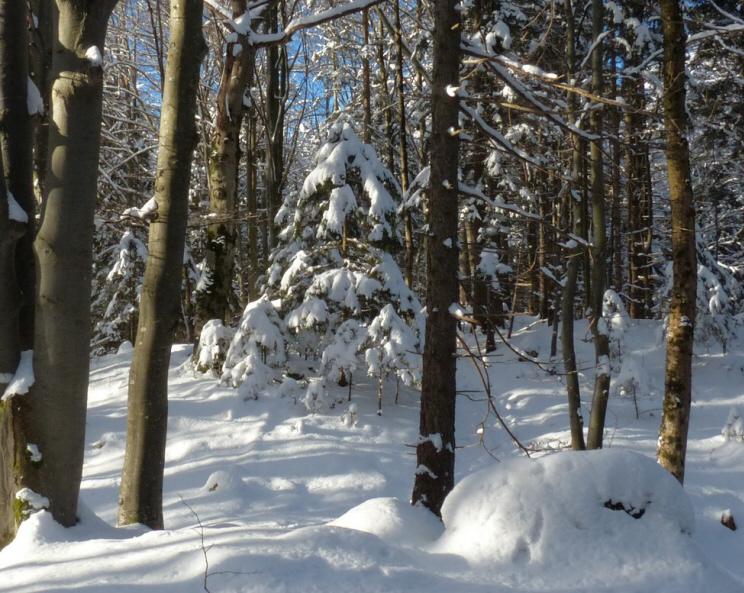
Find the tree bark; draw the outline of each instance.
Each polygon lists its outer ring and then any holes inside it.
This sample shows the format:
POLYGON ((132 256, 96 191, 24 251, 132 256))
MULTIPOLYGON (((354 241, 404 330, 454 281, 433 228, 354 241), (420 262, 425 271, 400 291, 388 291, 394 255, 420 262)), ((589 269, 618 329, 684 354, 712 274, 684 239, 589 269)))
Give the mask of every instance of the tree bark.
MULTIPOLYGON (((210 201, 210 214, 216 219, 207 227, 206 268, 210 283, 208 291, 198 291, 195 329, 198 336, 205 323, 211 319, 219 319, 224 322, 229 314, 233 280, 236 240, 234 215, 237 196, 237 182, 240 157, 239 137, 244 109, 243 99, 255 65, 255 49, 244 35, 238 34, 236 40, 226 43, 225 61, 217 96, 215 126, 209 159, 208 178, 210 201)), ((232 0, 232 16, 235 20, 246 12, 246 0, 232 0)), ((274 221, 268 220, 269 229, 274 221)))
MULTIPOLYGON (((265 187, 269 236, 269 246, 272 250, 277 245, 278 235, 278 230, 274 220, 282 202, 282 191, 284 148, 284 99, 285 95, 284 80, 284 47, 271 46, 266 49, 267 63, 266 104, 266 124, 267 128, 266 143, 265 187)), ((268 7, 267 22, 268 33, 276 33, 279 29, 279 2, 274 2, 268 7)))
POLYGON ((206 50, 202 34, 203 0, 171 0, 171 26, 160 127, 157 173, 155 183, 155 198, 158 205, 157 218, 150 224, 149 251, 141 299, 138 332, 130 373, 127 424, 127 444, 119 498, 119 524, 142 523, 154 529, 163 529, 162 492, 168 410, 168 370, 174 333, 180 317, 180 292, 188 210, 188 200, 193 154, 197 138, 196 119, 196 97, 201 62, 206 50))
MULTIPOLYGON (((574 339, 574 304, 579 268, 581 264, 582 247, 577 243, 567 251, 566 278, 561 295, 561 338, 568 403, 572 450, 584 450, 583 419, 581 408, 580 389, 576 359, 574 339)), ((581 163, 582 159, 581 140, 575 135, 571 138, 572 146, 572 173, 567 200, 569 202, 574 234, 581 237, 582 225, 582 207, 578 181, 582 172, 581 163)), ((563 0, 567 23, 567 80, 572 81, 575 75, 576 57, 575 22, 571 0, 563 0)), ((577 97, 575 93, 568 93, 569 121, 576 124, 577 97)))
MULTIPOLYGON (((593 234, 591 282, 591 296, 589 320, 595 351, 597 367, 592 402, 592 407, 587 437, 587 448, 592 449, 602 448, 603 436, 610 381, 609 354, 609 337, 602 325, 602 310, 606 281, 606 244, 604 180, 602 143, 603 123, 603 108, 595 106, 591 112, 590 120, 592 131, 599 139, 592 142, 590 146, 591 160, 591 189, 593 234)), ((604 9, 602 0, 593 0, 592 5, 593 16, 592 37, 596 46, 592 55, 592 91, 595 96, 601 96, 603 92, 603 76, 604 60, 603 43, 599 40, 603 29, 603 13, 604 9)))
MULTIPOLYGON (((33 349, 34 286, 33 227, 35 203, 32 180, 32 128, 27 106, 28 54, 27 9, 23 3, 0 0, 0 266, 0 362, 0 397, 19 365, 21 351, 33 349), (11 217, 8 191, 26 214, 26 223, 11 217)), ((21 478, 19 457, 25 453, 25 444, 22 434, 16 434, 18 418, 17 408, 11 400, 0 401, 0 549, 14 538, 18 523, 15 514, 15 496, 21 478)))
POLYGON ((456 323, 448 308, 458 299, 457 200, 458 166, 458 139, 448 131, 457 128, 458 99, 448 94, 448 88, 457 87, 459 82, 460 21, 455 0, 435 0, 434 7, 431 153, 431 171, 429 201, 429 237, 427 251, 427 311, 426 340, 423 359, 423 377, 417 464, 412 497, 412 504, 420 503, 440 517, 444 499, 454 486, 456 373, 456 323))
POLYGON ((54 38, 52 70, 52 98, 45 194, 41 223, 35 242, 37 279, 34 362, 36 380, 31 393, 20 399, 23 431, 28 443, 37 444, 43 460, 23 467, 23 485, 48 498, 52 515, 64 526, 74 526, 82 471, 89 369, 90 307, 93 222, 96 202, 102 104, 103 73, 101 64, 91 58, 97 52, 102 56, 108 20, 117 0, 57 0, 54 13, 54 38))
POLYGON ((672 243, 673 281, 669 317, 665 377, 665 392, 657 455, 659 462, 683 484, 691 401, 692 373, 691 369, 696 305, 697 272, 695 234, 695 215, 690 171, 689 148, 686 133, 688 121, 685 105, 685 54, 686 36, 681 8, 678 0, 660 0, 664 45, 663 69, 666 152, 672 219, 672 243))
POLYGON ((31 0, 29 4, 31 12, 37 18, 29 23, 30 44, 29 49, 29 64, 30 76, 40 92, 44 106, 45 113, 41 116, 35 127, 33 140, 34 146, 33 155, 35 200, 40 204, 44 193, 47 163, 49 128, 49 104, 50 100, 52 52, 53 6, 52 0, 31 0))

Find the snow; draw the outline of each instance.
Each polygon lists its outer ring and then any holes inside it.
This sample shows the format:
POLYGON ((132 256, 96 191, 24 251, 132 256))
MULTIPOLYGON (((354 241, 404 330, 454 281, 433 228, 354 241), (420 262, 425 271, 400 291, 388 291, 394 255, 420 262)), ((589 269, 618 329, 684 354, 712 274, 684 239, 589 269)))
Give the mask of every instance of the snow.
POLYGON ((103 58, 100 49, 96 46, 90 46, 86 51, 85 58, 90 62, 93 67, 101 67, 103 63, 103 58))
POLYGON ((122 213, 121 218, 132 217, 142 219, 151 219, 158 209, 158 205, 156 200, 153 196, 142 208, 132 207, 127 209, 122 213))
POLYGON ((7 198, 9 214, 9 219, 12 220, 23 223, 28 223, 28 216, 24 210, 20 206, 10 191, 7 191, 7 198))
MULTIPOLYGON (((410 447, 419 441, 419 392, 401 385, 398 405, 393 404, 394 376, 384 381, 385 416, 377 417, 377 380, 356 371, 351 402, 333 380, 316 381, 311 392, 323 398, 324 408, 309 413, 302 401, 309 391, 291 378, 262 388, 277 396, 245 400, 235 388, 193 371, 190 345, 174 346, 169 377, 169 426, 164 489, 165 531, 151 531, 141 526, 116 528, 119 479, 124 453, 130 348, 92 360, 84 471, 77 527, 62 529, 45 510, 31 513, 13 543, 0 552, 0 591, 19 593, 59 591, 82 586, 89 593, 196 593, 204 590, 205 550, 209 561, 208 589, 216 593, 310 592, 505 593, 597 592, 602 593, 739 593, 744 587, 744 536, 721 525, 722 520, 744 521, 744 445, 740 441, 744 347, 741 337, 730 340, 728 354, 697 347, 694 365, 694 400, 684 489, 653 461, 663 390, 664 348, 660 321, 624 320, 622 351, 613 355, 611 365, 621 365, 636 382, 634 399, 611 390, 605 450, 571 453, 564 379, 523 360, 499 343, 496 352, 482 357, 492 371, 493 405, 533 457, 526 459, 482 401, 481 379, 469 359, 458 360, 458 388, 469 396, 457 399, 456 487, 443 507, 443 522, 408 502, 413 474, 433 470, 417 464, 410 447)), ((551 328, 532 317, 517 316, 512 340, 518 351, 535 350, 546 360, 551 328)), ((583 415, 587 418, 594 376, 592 343, 576 340, 583 415)), ((46 503, 28 491, 19 495, 40 508, 46 503)), ((423 437, 438 447, 445 445, 437 433, 423 437)), ((588 333, 588 322, 577 321, 576 336, 588 333)), ((349 344, 360 337, 349 328, 349 344)))
POLYGON ((33 368, 33 350, 22 351, 19 364, 13 378, 7 386, 3 394, 1 401, 5 401, 14 396, 27 394, 35 380, 33 368))
POLYGON ((26 503, 31 509, 38 510, 48 508, 49 504, 49 500, 47 498, 40 495, 28 488, 23 488, 15 493, 15 499, 26 503))
POLYGON ((29 455, 30 460, 35 463, 39 463, 42 459, 42 455, 37 445, 35 444, 27 444, 26 450, 29 455))
POLYGON ((27 87, 27 106, 29 115, 44 114, 44 104, 39 90, 33 81, 29 77, 27 87))

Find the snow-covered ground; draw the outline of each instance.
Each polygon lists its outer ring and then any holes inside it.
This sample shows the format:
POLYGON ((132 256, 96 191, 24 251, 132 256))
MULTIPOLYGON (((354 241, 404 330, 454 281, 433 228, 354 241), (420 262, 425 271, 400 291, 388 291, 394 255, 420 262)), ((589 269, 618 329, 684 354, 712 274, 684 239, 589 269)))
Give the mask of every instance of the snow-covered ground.
MULTIPOLYGON (((720 524, 725 512, 744 527, 744 443, 738 442, 734 406, 744 407, 744 343, 731 343, 725 356, 717 346, 699 347, 694 362, 694 396, 685 490, 653 462, 661 409, 664 345, 658 322, 623 322, 615 325, 612 397, 607 417, 606 450, 576 454, 566 450, 568 438, 567 405, 560 364, 549 362, 550 328, 522 317, 512 341, 519 349, 536 352, 544 368, 522 360, 500 343, 488 369, 495 407, 520 441, 533 452, 530 460, 515 446, 484 399, 481 378, 468 358, 459 362, 457 487, 445 504, 443 525, 423 509, 408 506, 415 464, 414 449, 418 428, 417 393, 402 389, 396 406, 393 381, 386 388, 382 417, 376 415, 376 381, 357 376, 351 403, 339 404, 327 414, 309 415, 296 399, 263 397, 245 402, 235 391, 194 373, 188 361, 189 347, 174 348, 164 503, 166 530, 154 533, 142 527, 116 528, 117 498, 124 451, 127 374, 131 351, 94 360, 91 375, 85 473, 77 528, 63 529, 41 511, 25 522, 16 540, 0 553, 0 591, 31 592, 53 591, 167 593, 225 592, 315 592, 498 593, 508 591, 569 592, 739 592, 744 590, 744 535, 720 524), (720 434, 728 419, 732 425, 729 441, 720 434)), ((577 336, 584 402, 588 404, 593 373, 591 345, 583 340, 586 326, 577 326, 577 336)))

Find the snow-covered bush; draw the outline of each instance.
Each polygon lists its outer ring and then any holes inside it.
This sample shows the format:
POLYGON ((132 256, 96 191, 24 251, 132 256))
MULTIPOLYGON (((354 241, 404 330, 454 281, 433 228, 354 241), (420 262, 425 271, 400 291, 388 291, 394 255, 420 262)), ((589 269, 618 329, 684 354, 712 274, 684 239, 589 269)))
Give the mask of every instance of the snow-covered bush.
POLYGON ((196 360, 196 369, 200 372, 207 373, 205 372, 213 371, 220 376, 226 357, 227 351, 235 334, 235 330, 225 327, 220 320, 215 319, 207 322, 204 326, 200 335, 199 342, 195 356, 196 360))
POLYGON ((321 413, 335 407, 337 400, 332 397, 326 388, 325 381, 321 378, 314 378, 309 381, 302 401, 309 413, 321 413))
POLYGON ((629 317, 621 297, 613 290, 610 289, 605 291, 603 298, 603 307, 601 323, 605 325, 610 339, 610 353, 612 370, 616 370, 617 364, 622 362, 624 349, 625 335, 628 329, 628 321, 629 317))
POLYGON ((322 360, 322 374, 331 381, 338 382, 343 379, 348 380, 351 374, 361 363, 359 353, 367 337, 367 329, 361 326, 358 321, 351 319, 341 324, 335 334, 332 343, 323 351, 322 360))
POLYGON ((734 440, 740 443, 744 441, 744 420, 738 407, 735 406, 730 409, 724 428, 722 430, 722 435, 725 441, 734 440))

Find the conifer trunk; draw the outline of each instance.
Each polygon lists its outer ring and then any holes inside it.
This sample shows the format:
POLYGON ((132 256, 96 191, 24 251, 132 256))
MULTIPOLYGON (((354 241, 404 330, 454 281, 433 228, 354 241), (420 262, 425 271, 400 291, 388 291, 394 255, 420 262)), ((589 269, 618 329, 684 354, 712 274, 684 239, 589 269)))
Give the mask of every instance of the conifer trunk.
MULTIPOLYGON (((604 168, 602 148, 603 120, 603 106, 594 106, 590 118, 592 133, 599 138, 591 142, 590 148, 591 160, 591 186, 593 237, 592 245, 591 293, 589 320, 594 346, 597 367, 592 402, 592 407, 587 437, 587 448, 592 449, 602 448, 603 436, 610 381, 609 354, 609 338, 602 324, 602 310, 606 281, 606 240, 604 192, 604 168)), ((592 55, 592 91, 595 96, 601 96, 603 92, 603 77, 604 59, 603 44, 599 39, 603 29, 603 14, 604 9, 602 0, 593 0, 592 5, 593 16, 592 35, 593 42, 597 44, 592 55)))
MULTIPOLYGON (((582 250, 577 242, 567 251, 566 278, 561 295, 561 338, 568 403, 572 450, 584 450, 585 446, 579 384, 574 341, 574 302, 582 250)), ((567 198, 573 226, 572 232, 581 237, 582 224, 581 220, 582 212, 578 182, 582 172, 581 166, 582 154, 580 138, 575 134, 571 139, 572 147, 572 168, 571 181, 567 198)), ((576 61, 575 52, 575 22, 571 0, 564 0, 564 6, 567 22, 567 78, 570 82, 574 77, 576 61)), ((576 93, 568 93, 569 120, 572 124, 577 122, 576 114, 577 100, 576 93)))
POLYGON ((431 159, 431 174, 429 201, 429 237, 427 251, 427 311, 426 340, 423 358, 423 378, 417 462, 412 498, 412 504, 420 503, 440 517, 444 499, 454 486, 456 373, 456 321, 448 310, 458 297, 457 272, 458 268, 457 229, 458 139, 448 131, 457 127, 458 99, 448 94, 448 88, 457 88, 459 81, 459 52, 460 40, 459 15, 455 7, 457 0, 436 0, 434 4, 431 159), (431 438, 436 435, 442 446, 438 449, 431 438))
POLYGON ((692 373, 691 369, 696 305, 697 272, 695 234, 695 215, 691 180, 688 142, 686 135, 688 120, 685 108, 685 54, 686 36, 681 8, 678 0, 661 0, 664 49, 663 63, 666 152, 672 219, 672 257, 674 273, 668 324, 665 378, 665 392, 657 455, 659 462, 683 484, 691 401, 692 373))

